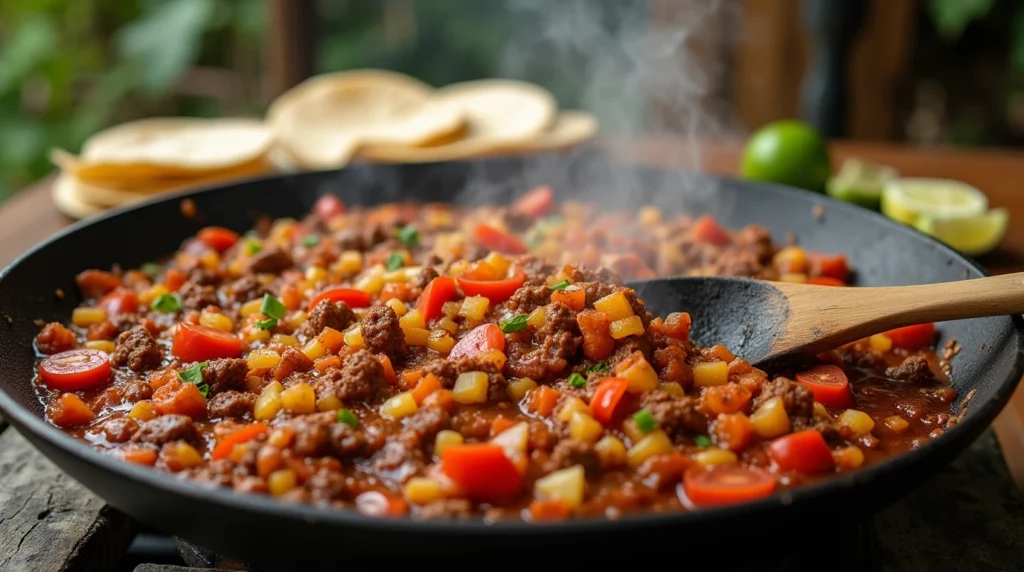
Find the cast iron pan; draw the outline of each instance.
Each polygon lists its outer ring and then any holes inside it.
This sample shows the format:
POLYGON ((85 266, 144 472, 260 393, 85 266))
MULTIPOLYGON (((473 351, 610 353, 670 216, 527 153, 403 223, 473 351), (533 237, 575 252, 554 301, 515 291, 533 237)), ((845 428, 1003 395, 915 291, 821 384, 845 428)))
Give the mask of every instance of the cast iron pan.
POLYGON ((130 268, 174 251, 186 237, 208 223, 246 230, 258 215, 299 217, 308 211, 322 193, 334 193, 350 204, 416 199, 423 201, 507 201, 534 183, 550 183, 560 194, 594 201, 609 208, 633 208, 649 202, 671 211, 709 212, 733 227, 755 222, 768 228, 779 242, 793 232, 807 248, 847 254, 862 285, 926 283, 982 276, 982 269, 943 245, 867 211, 797 190, 663 170, 624 166, 586 156, 547 156, 525 160, 495 160, 412 166, 355 166, 342 171, 278 176, 170 197, 74 226, 26 253, 0 274, 0 314, 11 317, 1 321, 0 409, 9 421, 50 459, 109 503, 141 521, 266 570, 351 568, 412 562, 479 567, 496 563, 542 566, 551 555, 579 565, 592 556, 607 564, 617 556, 635 562, 657 554, 693 554, 724 538, 732 549, 731 559, 758 561, 748 542, 771 537, 765 532, 862 516, 894 500, 950 461, 986 428, 1006 402, 1024 371, 1024 323, 1020 316, 971 320, 941 325, 942 339, 956 338, 964 349, 953 361, 953 382, 962 397, 975 390, 963 422, 923 447, 876 466, 750 504, 689 513, 635 515, 615 521, 596 520, 544 525, 515 523, 429 522, 371 519, 352 512, 283 504, 270 498, 205 487, 100 454, 44 422, 32 388, 34 319, 65 321, 79 301, 73 278, 78 271, 119 263, 130 268), (178 207, 183 196, 194 200, 200 216, 186 220, 178 207), (57 287, 68 294, 61 300, 53 295, 57 287))

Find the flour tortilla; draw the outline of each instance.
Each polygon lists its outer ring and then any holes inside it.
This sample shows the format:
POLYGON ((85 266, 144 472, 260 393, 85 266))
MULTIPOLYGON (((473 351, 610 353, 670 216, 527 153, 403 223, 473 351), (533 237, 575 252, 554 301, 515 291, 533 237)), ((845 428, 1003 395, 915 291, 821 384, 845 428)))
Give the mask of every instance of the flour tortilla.
POLYGON ((57 177, 52 188, 52 199, 58 210, 67 216, 76 219, 84 219, 104 212, 104 208, 88 203, 79 194, 76 183, 70 175, 62 174, 57 177))
POLYGON ((203 172, 191 172, 189 177, 182 173, 165 173, 161 176, 152 176, 152 172, 147 166, 129 165, 104 165, 102 169, 95 165, 85 164, 77 157, 61 149, 53 149, 50 154, 51 160, 65 173, 73 175, 75 179, 94 187, 129 193, 139 193, 150 195, 181 188, 252 176, 272 171, 272 165, 267 157, 259 157, 249 162, 228 168, 203 172))
POLYGON ((539 134, 531 140, 518 143, 511 143, 505 146, 503 150, 512 151, 536 151, 564 149, 578 145, 594 137, 598 131, 598 123, 596 117, 587 112, 574 110, 565 110, 560 112, 554 124, 548 131, 539 134))

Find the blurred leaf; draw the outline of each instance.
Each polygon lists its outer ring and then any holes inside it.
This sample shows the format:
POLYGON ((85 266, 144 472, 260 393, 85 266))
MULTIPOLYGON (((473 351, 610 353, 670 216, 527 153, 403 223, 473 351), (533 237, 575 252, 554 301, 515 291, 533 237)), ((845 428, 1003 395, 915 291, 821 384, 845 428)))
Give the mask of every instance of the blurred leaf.
POLYGON ((266 25, 266 8, 267 2, 264 0, 228 0, 228 4, 232 9, 232 14, 233 26, 244 34, 262 37, 265 31, 266 25))
POLYGON ((123 27, 117 34, 117 43, 120 54, 137 62, 141 67, 144 88, 151 94, 164 94, 174 87, 200 54, 202 34, 213 9, 212 0, 166 0, 142 18, 123 27))
POLYGON ((1024 10, 1020 10, 1015 18, 1011 33, 1010 60, 1012 66, 1016 69, 1018 73, 1024 72, 1024 10))
POLYGON ((955 41, 959 39, 968 25, 973 21, 983 18, 992 8, 995 0, 930 0, 927 5, 928 11, 940 34, 948 41, 955 41))
POLYGON ((0 52, 0 92, 5 92, 17 87, 16 83, 32 72, 34 68, 51 56, 57 48, 57 34, 51 22, 43 17, 33 17, 23 21, 14 28, 10 38, 5 44, 0 52))

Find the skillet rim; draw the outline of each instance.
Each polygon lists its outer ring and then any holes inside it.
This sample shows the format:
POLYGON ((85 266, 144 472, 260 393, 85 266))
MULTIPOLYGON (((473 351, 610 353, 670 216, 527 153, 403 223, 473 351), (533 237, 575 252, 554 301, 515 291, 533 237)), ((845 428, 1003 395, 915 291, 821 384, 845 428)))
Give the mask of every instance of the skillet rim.
MULTIPOLYGON (((327 508, 306 504, 283 503, 267 496, 239 493, 223 487, 206 485, 122 461, 73 438, 16 402, 5 390, 0 390, 0 411, 18 430, 26 430, 51 446, 119 478, 128 478, 170 494, 184 496, 190 501, 208 503, 220 510, 252 511, 275 518, 361 529, 368 533, 381 532, 479 536, 502 535, 525 536, 586 533, 592 531, 608 532, 623 528, 681 527, 716 524, 732 518, 756 515, 780 510, 795 504, 807 506, 819 499, 839 495, 873 481, 895 479, 899 474, 938 461, 956 441, 976 439, 989 426, 1008 401, 1024 372, 1024 316, 1010 316, 1018 347, 1010 376, 999 384, 992 399, 974 407, 970 416, 927 444, 856 472, 837 475, 816 483, 780 491, 767 499, 721 507, 660 513, 638 512, 614 519, 590 518, 551 523, 532 523, 523 521, 449 520, 421 521, 408 517, 391 519, 366 516, 355 510, 327 508)), ((907 240, 934 247, 967 269, 975 278, 989 275, 978 263, 937 240, 879 214, 821 195, 776 184, 741 180, 737 178, 670 168, 616 162, 618 166, 651 172, 684 172, 692 176, 760 192, 770 192, 812 205, 821 203, 830 211, 872 219, 907 240)), ((51 244, 85 228, 153 206, 238 187, 283 180, 302 185, 306 179, 317 181, 348 169, 272 174, 247 178, 224 185, 211 185, 164 195, 113 210, 73 224, 33 246, 0 270, 0 283, 17 266, 51 244)), ((421 168, 509 162, 507 157, 414 165, 421 168)), ((410 165, 358 165, 369 170, 392 170, 410 165)))

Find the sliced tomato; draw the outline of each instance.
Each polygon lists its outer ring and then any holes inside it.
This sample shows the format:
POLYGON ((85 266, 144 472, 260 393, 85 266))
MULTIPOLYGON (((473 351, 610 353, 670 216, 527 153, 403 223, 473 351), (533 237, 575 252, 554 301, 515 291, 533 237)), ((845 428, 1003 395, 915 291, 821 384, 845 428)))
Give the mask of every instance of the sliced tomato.
POLYGON ((773 493, 777 485, 776 477, 763 470, 735 465, 720 465, 709 468, 694 468, 687 471, 684 475, 682 487, 687 499, 694 505, 700 507, 719 506, 747 502, 767 497, 773 493))
POLYGON ((526 276, 523 271, 517 271, 512 277, 499 280, 478 280, 461 277, 457 278, 457 282, 464 293, 468 296, 483 296, 489 299, 491 303, 496 304, 507 300, 520 288, 525 281, 526 276))
POLYGON ((212 451, 211 458, 215 460, 224 459, 230 455, 236 445, 239 445, 249 441, 267 432, 269 428, 263 423, 254 423, 236 430, 220 440, 212 451))
POLYGON ((137 312, 139 307, 137 294, 129 289, 119 287, 102 298, 99 302, 99 306, 105 309, 108 315, 116 315, 137 312))
POLYGON ((454 278, 447 276, 440 276, 432 280, 424 289, 418 302, 417 308, 427 322, 440 317, 442 311, 443 304, 452 300, 456 294, 456 282, 454 278))
POLYGON ((605 378, 598 384, 590 401, 590 407, 594 418, 603 424, 608 425, 614 418, 616 408, 624 396, 629 385, 629 381, 624 378, 605 378))
POLYGON ((936 334, 936 329, 934 323, 926 323, 899 328, 891 330, 885 333, 892 341, 895 347, 910 351, 914 351, 931 345, 934 341, 936 334))
POLYGON ((333 287, 322 291, 314 297, 309 306, 309 311, 312 311, 321 301, 326 300, 333 302, 344 302, 351 308, 360 308, 370 306, 372 297, 370 293, 358 289, 346 287, 333 287))
POLYGON ((89 349, 73 349, 49 356, 42 361, 39 366, 39 373, 42 380, 48 387, 64 391, 74 391, 92 388, 102 385, 111 378, 112 371, 108 356, 104 351, 89 349))
POLYGON ((345 208, 344 204, 336 195, 326 194, 318 198, 312 210, 320 220, 327 220, 335 216, 345 212, 345 208))
POLYGON ((813 276, 833 278, 844 283, 849 277, 849 266, 846 258, 843 254, 828 255, 817 253, 813 253, 810 258, 811 273, 813 276))
POLYGON ((778 438, 769 444, 767 450, 769 456, 781 470, 801 472, 807 474, 821 473, 831 471, 834 467, 834 461, 831 451, 821 433, 815 430, 805 430, 778 438))
POLYGON ((852 396, 850 392, 848 377, 842 369, 833 365, 822 365, 796 374, 796 380, 808 388, 812 393, 816 401, 829 408, 845 408, 850 406, 852 402, 852 396))
POLYGON ((505 339, 500 327, 494 324, 484 324, 473 329, 458 341, 452 349, 448 357, 448 361, 463 357, 469 357, 490 350, 505 351, 505 339))
POLYGON ((229 229, 215 226, 211 226, 201 229, 197 234, 197 238, 211 248, 219 252, 223 252, 235 244, 239 238, 239 234, 229 229))
POLYGON ((454 481, 465 494, 473 499, 486 502, 491 501, 498 501, 521 492, 523 485, 523 478, 519 470, 505 454, 502 446, 485 443, 449 446, 441 455, 441 469, 444 474, 454 481))
POLYGON ((721 246, 731 243, 731 238, 727 231, 710 215, 702 215, 695 223, 692 230, 694 239, 700 242, 721 246))
POLYGON ((231 333, 200 325, 184 323, 178 324, 172 344, 171 353, 184 362, 197 362, 222 358, 238 358, 242 352, 243 347, 242 340, 237 336, 231 333))
POLYGON ((528 250, 527 246, 519 239, 512 235, 487 224, 478 224, 474 232, 474 237, 476 241, 489 250, 494 251, 511 254, 525 254, 528 250))
POLYGON ((512 207, 513 211, 529 215, 535 217, 541 217, 548 213, 553 205, 554 201, 554 193, 550 186, 546 185, 541 185, 532 189, 516 200, 512 207))
POLYGON ((835 278, 824 276, 819 276, 815 277, 811 277, 806 280, 806 284, 839 287, 847 286, 844 282, 835 278))

